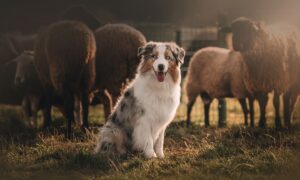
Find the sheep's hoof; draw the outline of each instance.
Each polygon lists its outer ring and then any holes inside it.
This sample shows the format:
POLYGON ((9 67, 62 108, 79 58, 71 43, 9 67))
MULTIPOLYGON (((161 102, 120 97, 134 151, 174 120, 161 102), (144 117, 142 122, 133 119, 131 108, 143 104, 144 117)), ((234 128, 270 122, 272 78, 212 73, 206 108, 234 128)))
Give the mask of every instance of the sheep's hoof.
POLYGON ((43 127, 43 129, 49 129, 50 128, 50 124, 44 124, 43 127))
POLYGON ((275 130, 278 131, 282 129, 282 126, 280 125, 275 125, 275 130))
POLYGON ((281 128, 284 130, 289 133, 293 132, 292 131, 292 130, 291 126, 285 126, 285 128, 281 128))
POLYGON ((91 130, 91 128, 90 127, 82 126, 81 127, 81 131, 84 133, 90 132, 91 130))
POLYGON ((219 123, 218 127, 221 128, 223 128, 227 126, 226 123, 219 123))
POLYGON ((188 128, 190 127, 190 123, 188 121, 186 124, 187 129, 188 128))
POLYGON ((261 123, 260 122, 259 127, 265 129, 266 127, 265 123, 261 123))
POLYGON ((70 140, 74 139, 74 134, 72 133, 66 133, 65 136, 65 138, 70 140))

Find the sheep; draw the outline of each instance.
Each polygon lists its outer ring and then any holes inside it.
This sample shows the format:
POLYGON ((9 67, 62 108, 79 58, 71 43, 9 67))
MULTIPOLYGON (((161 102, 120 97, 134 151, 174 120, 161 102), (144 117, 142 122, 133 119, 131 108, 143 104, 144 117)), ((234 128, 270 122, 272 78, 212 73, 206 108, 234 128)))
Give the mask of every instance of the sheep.
POLYGON ((14 86, 14 77, 16 69, 16 65, 15 63, 11 63, 11 60, 17 57, 17 56, 21 54, 19 53, 25 49, 32 50, 33 48, 34 40, 33 36, 30 35, 28 36, 12 34, 4 34, 6 35, 1 35, 0 40, 0 82, 1 86, 0 91, 0 104, 20 105, 22 101, 23 96, 23 92, 18 89, 17 90, 14 86))
MULTIPOLYGON (((35 127, 36 125, 37 116, 39 100, 40 93, 41 87, 39 83, 37 83, 33 80, 29 82, 25 81, 28 79, 32 79, 32 77, 38 78, 35 71, 33 67, 32 69, 34 55, 32 51, 25 51, 22 53, 14 59, 9 62, 12 63, 12 62, 16 63, 16 71, 14 81, 14 83, 19 90, 23 92, 23 97, 21 105, 24 113, 27 119, 29 119, 29 124, 31 127, 35 127), (26 74, 26 76, 21 76, 21 74, 26 74), (24 86, 25 83, 28 83, 28 85, 24 86)), ((37 79, 35 80, 38 82, 37 79)))
MULTIPOLYGON (((273 102, 275 109, 275 126, 277 129, 281 128, 281 123, 279 109, 279 94, 286 93, 299 78, 297 72, 299 68, 300 48, 300 38, 299 29, 290 25, 280 23, 268 26, 253 21, 247 18, 242 17, 232 21, 233 44, 234 50, 241 52, 245 63, 245 83, 248 90, 253 94, 262 92, 266 93, 274 91, 274 97, 273 102)), ((286 109, 285 124, 287 128, 290 128, 289 117, 290 112, 286 109)), ((262 109, 265 111, 266 103, 266 99, 263 97, 258 99, 262 109)), ((265 127, 265 123, 266 119, 261 117, 260 122, 260 127, 265 127)), ((284 109, 289 108, 285 102, 284 109)))
MULTIPOLYGON (((34 65, 34 52, 25 50, 21 55, 10 61, 16 63, 16 70, 14 83, 17 89, 21 89, 23 95, 22 106, 24 113, 26 117, 29 121, 29 125, 32 127, 37 127, 37 114, 39 110, 43 110, 44 124, 48 121, 51 122, 51 118, 50 113, 47 108, 45 99, 46 95, 41 82, 38 77, 36 69, 34 65)), ((60 111, 64 114, 62 98, 54 94, 51 99, 52 105, 58 107, 60 111)), ((76 121, 79 125, 81 122, 81 107, 78 99, 76 99, 74 110, 76 121)))
MULTIPOLYGON (((74 122, 74 114, 73 114, 75 102, 75 98, 79 98, 82 105, 83 113, 82 111, 83 121, 82 128, 84 129, 89 128, 88 121, 88 113, 89 97, 95 78, 95 65, 96 43, 94 35, 92 31, 87 26, 82 23, 73 21, 60 21, 50 25, 39 32, 38 39, 35 48, 36 55, 34 59, 34 63, 37 70, 38 76, 47 92, 45 93, 48 97, 46 99, 49 108, 51 109, 51 96, 49 97, 54 92, 63 98, 65 115, 68 121, 67 126, 67 137, 71 138, 71 123, 74 122)), ((50 121, 45 124, 48 126, 50 121)))
POLYGON ((243 109, 245 125, 248 126, 248 110, 246 100, 247 97, 249 99, 250 111, 251 126, 254 127, 254 120, 253 103, 254 99, 247 90, 244 83, 243 78, 243 74, 244 68, 241 54, 227 49, 215 47, 207 47, 197 51, 192 57, 189 63, 185 88, 187 95, 188 102, 187 105, 187 127, 191 126, 190 125, 190 116, 193 106, 198 95, 200 95, 204 104, 205 112, 205 127, 209 126, 209 110, 211 102, 214 98, 221 99, 228 97, 234 97, 238 99, 243 109))
POLYGON ((137 52, 138 48, 146 44, 146 40, 143 34, 129 25, 121 24, 108 24, 98 28, 95 32, 95 36, 97 45, 96 62, 96 78, 95 85, 94 89, 99 90, 98 96, 100 96, 100 101, 104 104, 105 120, 108 117, 112 109, 121 93, 121 89, 126 82, 126 80, 130 80, 134 78, 138 64, 139 64, 139 59, 137 56, 137 52))

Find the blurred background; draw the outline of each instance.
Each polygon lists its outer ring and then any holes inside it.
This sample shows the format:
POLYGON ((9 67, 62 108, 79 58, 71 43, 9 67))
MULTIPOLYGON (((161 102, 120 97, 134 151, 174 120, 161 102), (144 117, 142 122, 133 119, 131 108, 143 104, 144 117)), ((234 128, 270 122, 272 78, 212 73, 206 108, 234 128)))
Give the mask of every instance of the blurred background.
MULTIPOLYGON (((194 52, 199 49, 208 46, 217 46, 231 48, 230 31, 229 26, 231 21, 238 17, 243 16, 268 23, 273 23, 279 21, 285 21, 300 26, 300 0, 190 0, 122 0, 91 0, 87 1, 81 0, 69 0, 35 1, 1 0, 0 7, 0 34, 15 33, 26 35, 36 33, 40 27, 44 26, 59 19, 79 19, 89 23, 90 27, 94 29, 108 23, 126 23, 131 25, 139 30, 146 36, 147 40, 168 41, 174 41, 185 48, 187 52, 186 62, 182 70, 184 76, 189 59, 194 52)), ((240 107, 235 99, 227 101, 227 107, 229 111, 228 118, 242 123, 242 115, 240 107)), ((198 120, 203 118, 203 114, 202 103, 198 102, 194 108, 192 118, 198 120)), ((186 100, 184 95, 176 119, 180 120, 185 119, 186 106, 185 108, 186 100)), ((217 104, 214 103, 211 115, 213 120, 217 118, 217 104)), ((271 103, 270 103, 267 117, 274 117, 274 112, 271 103)), ((102 114, 98 114, 97 117, 103 120, 102 114)), ((295 114, 297 118, 300 113, 295 114)))
POLYGON ((227 12, 229 21, 239 16, 244 16, 259 20, 263 20, 267 22, 272 22, 280 20, 287 20, 300 26, 300 13, 299 9, 300 5, 300 0, 210 0, 153 0, 149 1, 141 0, 91 0, 87 1, 81 0, 65 0, 37 1, 28 0, 24 1, 16 0, 1 0, 0 10, 0 32, 15 31, 21 31, 25 33, 34 32, 42 25, 48 24, 61 16, 67 8, 78 5, 82 5, 91 10, 100 21, 104 24, 111 22, 144 23, 164 23, 171 24, 175 26, 194 27, 199 27, 215 25, 218 14, 227 12))

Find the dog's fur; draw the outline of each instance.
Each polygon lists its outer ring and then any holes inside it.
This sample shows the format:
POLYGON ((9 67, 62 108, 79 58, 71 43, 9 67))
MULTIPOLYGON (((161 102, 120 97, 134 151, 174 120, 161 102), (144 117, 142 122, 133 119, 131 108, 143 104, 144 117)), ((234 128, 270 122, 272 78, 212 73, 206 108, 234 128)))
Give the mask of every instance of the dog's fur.
POLYGON ((120 98, 108 120, 104 127, 101 129, 98 144, 95 150, 96 153, 101 152, 124 154, 130 151, 142 151, 146 158, 164 157, 163 148, 165 130, 175 116, 176 110, 180 102, 180 94, 181 90, 180 85, 181 78, 180 71, 180 65, 183 63, 185 51, 174 43, 149 42, 144 46, 139 48, 138 52, 141 62, 138 68, 138 72, 135 78, 126 89, 124 94, 120 98))

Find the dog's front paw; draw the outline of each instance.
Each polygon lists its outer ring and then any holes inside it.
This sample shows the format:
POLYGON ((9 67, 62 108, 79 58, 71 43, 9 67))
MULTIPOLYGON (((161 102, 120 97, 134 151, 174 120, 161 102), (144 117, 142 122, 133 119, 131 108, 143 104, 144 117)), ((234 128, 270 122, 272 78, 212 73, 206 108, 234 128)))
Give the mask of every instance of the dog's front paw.
POLYGON ((154 151, 154 150, 149 151, 151 150, 147 151, 145 151, 144 154, 145 158, 149 159, 153 158, 157 158, 157 156, 155 152, 154 151))
POLYGON ((157 151, 156 154, 158 158, 164 158, 164 154, 163 151, 157 151))

